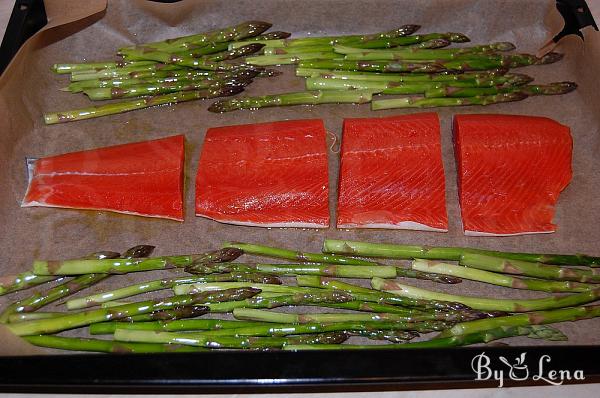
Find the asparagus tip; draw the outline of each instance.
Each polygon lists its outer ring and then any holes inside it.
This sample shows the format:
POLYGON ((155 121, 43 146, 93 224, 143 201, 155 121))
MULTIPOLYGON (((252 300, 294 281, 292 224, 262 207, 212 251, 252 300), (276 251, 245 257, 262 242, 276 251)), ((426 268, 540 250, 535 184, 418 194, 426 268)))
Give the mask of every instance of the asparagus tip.
POLYGON ((577 83, 568 81, 564 81, 562 82, 557 82, 549 84, 548 87, 551 88, 548 94, 555 95, 557 95, 569 93, 577 89, 578 86, 577 83))
POLYGON ((527 84, 533 81, 535 79, 532 77, 524 74, 520 74, 516 73, 515 74, 511 74, 510 79, 510 84, 519 86, 527 84))
POLYGON ((220 95, 223 96, 230 96, 238 94, 244 91, 244 86, 242 85, 229 85, 220 88, 220 95))
POLYGON ((435 49, 442 48, 449 46, 451 43, 449 40, 441 38, 437 39, 433 39, 428 41, 427 44, 428 44, 427 48, 431 49, 435 49))
POLYGON ((151 255, 155 248, 155 246, 149 245, 137 245, 125 251, 122 256, 124 258, 139 258, 148 257, 151 255))
POLYGON ((500 42, 495 44, 498 51, 511 51, 516 49, 516 47, 513 43, 509 42, 500 42))
POLYGON ((539 65, 551 64, 560 61, 564 56, 565 55, 561 53, 551 52, 538 59, 539 60, 535 63, 539 65))
POLYGON ((421 25, 413 24, 406 24, 408 25, 404 25, 398 30, 400 30, 406 35, 410 35, 415 32, 419 30, 421 27, 421 25))
POLYGON ((221 100, 223 101, 217 101, 210 105, 208 109, 208 111, 215 113, 223 113, 227 111, 228 107, 226 106, 227 102, 228 101, 221 100))
POLYGON ((449 35, 449 39, 451 42, 458 43, 463 43, 472 41, 464 34, 460 33, 450 33, 449 35))

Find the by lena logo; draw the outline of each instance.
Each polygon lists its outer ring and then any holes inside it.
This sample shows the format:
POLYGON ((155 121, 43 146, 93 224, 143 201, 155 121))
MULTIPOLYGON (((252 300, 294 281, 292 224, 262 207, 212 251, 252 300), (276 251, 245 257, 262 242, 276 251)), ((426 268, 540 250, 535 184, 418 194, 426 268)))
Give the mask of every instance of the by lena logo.
POLYGON ((512 362, 502 356, 498 358, 500 363, 492 365, 490 357, 483 352, 474 357, 471 362, 472 369, 476 376, 475 380, 494 380, 498 382, 498 387, 503 387, 506 379, 514 381, 523 381, 530 378, 534 381, 542 381, 555 386, 561 385, 566 381, 575 380, 582 381, 586 379, 582 370, 561 370, 551 369, 551 357, 548 355, 542 355, 537 364, 537 371, 530 371, 529 367, 526 363, 526 352, 515 358, 512 362))

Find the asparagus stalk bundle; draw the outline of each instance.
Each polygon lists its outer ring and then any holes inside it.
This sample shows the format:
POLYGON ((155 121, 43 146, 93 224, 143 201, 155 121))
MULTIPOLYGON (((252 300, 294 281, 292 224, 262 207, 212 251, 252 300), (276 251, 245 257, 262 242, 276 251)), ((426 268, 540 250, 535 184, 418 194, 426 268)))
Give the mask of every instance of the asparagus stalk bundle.
MULTIPOLYGON (((595 270, 544 264, 521 259, 594 264, 594 257, 583 256, 507 253, 468 248, 404 246, 326 240, 324 250, 331 253, 312 253, 244 243, 228 243, 220 250, 194 255, 150 257, 153 246, 137 245, 124 253, 98 252, 80 260, 38 261, 33 272, 76 275, 84 281, 117 273, 175 267, 202 275, 159 279, 68 301, 67 312, 14 312, 14 306, 37 305, 36 296, 20 301, 6 311, 7 328, 36 345, 71 350, 107 352, 158 352, 187 350, 180 345, 191 345, 195 351, 213 348, 271 349, 276 348, 311 349, 320 343, 327 349, 367 349, 373 346, 341 344, 349 336, 388 341, 384 348, 408 348, 447 347, 474 344, 517 335, 550 340, 565 340, 565 335, 545 324, 599 317, 598 305, 585 305, 600 299, 600 287, 594 284, 595 270), (394 279, 398 268, 346 255, 354 256, 415 259, 407 271, 461 278, 515 288, 553 292, 572 292, 576 294, 530 299, 475 297, 441 293, 403 284, 394 279), (80 339, 46 335, 89 325, 90 334, 113 334, 114 340, 80 339), (130 303, 108 301, 172 287, 176 296, 130 303), (227 263, 244 254, 292 260, 300 264, 227 263), (372 277, 372 289, 332 278, 372 277), (296 275, 297 286, 284 285, 272 274, 296 275), (196 319, 207 313, 232 315, 238 320, 196 319), (437 337, 413 343, 406 343, 420 333, 441 332, 437 337), (304 306, 323 308, 327 311, 302 312, 304 306), (459 261, 459 265, 444 263, 439 260, 459 261), (84 309, 102 303, 102 309, 84 309), (283 312, 277 311, 277 307, 293 307, 283 312), (346 310, 333 313, 331 309, 346 310)), ((59 286, 46 292, 48 297, 63 297, 79 289, 64 290, 59 286)))
POLYGON ((165 300, 161 299, 150 300, 113 307, 87 311, 81 313, 67 314, 60 317, 27 321, 7 325, 7 328, 15 334, 21 336, 53 333, 88 325, 93 323, 120 319, 143 314, 169 309, 176 307, 215 302, 244 299, 258 294, 261 290, 250 288, 241 288, 221 291, 175 296, 165 300))
POLYGON ((187 101, 239 94, 251 80, 242 78, 245 73, 269 77, 271 73, 244 63, 230 63, 229 61, 244 57, 261 50, 265 42, 287 38, 290 33, 280 32, 262 33, 271 27, 269 23, 258 21, 250 21, 234 26, 209 32, 170 39, 163 41, 121 48, 118 53, 121 58, 116 61, 107 61, 84 63, 55 64, 52 69, 59 74, 70 73, 72 83, 67 90, 74 92, 84 92, 91 100, 98 100, 139 97, 139 99, 112 103, 112 104, 44 114, 45 124, 52 124, 80 120, 116 114, 158 105, 174 104, 187 101), (175 77, 186 77, 192 81, 141 81, 137 79, 175 77), (214 77, 220 76, 220 82, 200 82, 198 76, 214 77), (229 48, 230 44, 240 40, 247 40, 246 44, 229 48), (228 77, 221 72, 231 72, 228 77))
MULTIPOLYGON (((346 265, 353 265, 377 267, 381 267, 381 265, 373 262, 355 258, 317 253, 306 253, 266 246, 237 242, 229 242, 225 244, 225 248, 233 248, 241 250, 245 253, 268 257, 281 258, 288 260, 293 260, 303 262, 307 262, 346 265)), ((413 278, 431 280, 441 283, 460 283, 460 279, 449 277, 443 277, 418 271, 413 271, 398 267, 396 266, 395 275, 392 275, 390 270, 388 277, 401 276, 409 278, 413 278)), ((328 275, 324 269, 317 274, 322 275, 328 275)), ((312 274, 318 273, 315 270, 312 274)), ((353 272, 362 272, 357 270, 353 272)))

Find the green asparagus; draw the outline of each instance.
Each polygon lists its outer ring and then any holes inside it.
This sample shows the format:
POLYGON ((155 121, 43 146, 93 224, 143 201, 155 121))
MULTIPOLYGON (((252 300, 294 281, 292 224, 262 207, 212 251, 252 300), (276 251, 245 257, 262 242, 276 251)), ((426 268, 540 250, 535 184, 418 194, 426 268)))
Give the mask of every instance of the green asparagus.
POLYGON ((456 302, 461 303, 477 310, 490 311, 522 312, 551 309, 580 305, 598 300, 600 297, 600 287, 575 294, 564 296, 553 296, 536 299, 500 299, 466 296, 462 296, 431 291, 403 284, 390 280, 378 278, 372 278, 372 285, 375 289, 384 291, 403 296, 420 299, 438 300, 456 302))
POLYGON ((485 255, 473 253, 463 253, 460 258, 460 264, 465 266, 489 271, 540 278, 563 281, 572 281, 584 283, 600 283, 600 272, 596 269, 580 269, 569 267, 562 267, 554 265, 548 265, 541 263, 529 262, 485 255))
POLYGON ((595 287, 594 285, 568 281, 552 281, 524 278, 515 277, 477 269, 434 261, 426 260, 415 260, 412 264, 412 268, 420 271, 455 276, 466 279, 478 281, 511 288, 550 292, 583 292, 595 287))
POLYGON ((82 120, 122 113, 134 110, 142 109, 158 105, 176 104, 177 103, 201 99, 205 99, 233 95, 243 91, 243 88, 238 86, 227 86, 202 90, 190 91, 159 95, 152 97, 144 98, 79 109, 44 114, 44 120, 46 124, 54 124, 82 120))
POLYGON ((214 302, 242 300, 257 294, 261 291, 252 287, 194 294, 174 296, 167 299, 150 300, 128 304, 116 307, 91 310, 73 314, 66 314, 61 317, 27 321, 7 325, 8 329, 18 336, 30 335, 47 334, 88 325, 94 323, 108 321, 183 306, 188 306, 210 302, 214 302))

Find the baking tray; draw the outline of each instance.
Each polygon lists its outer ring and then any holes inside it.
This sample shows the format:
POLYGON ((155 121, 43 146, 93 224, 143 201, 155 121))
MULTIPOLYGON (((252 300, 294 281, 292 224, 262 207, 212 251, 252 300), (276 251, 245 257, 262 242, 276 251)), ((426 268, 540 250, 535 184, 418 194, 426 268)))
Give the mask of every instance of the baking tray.
MULTIPOLYGON (((192 354, 127 355, 112 356, 84 354, 0 357, 0 390, 11 391, 116 392, 252 391, 261 389, 310 390, 337 390, 472 387, 497 386, 497 381, 476 381, 471 362, 475 355, 484 352, 497 364, 500 357, 515 358, 526 352, 533 371, 542 355, 550 355, 558 369, 585 372, 585 382, 598 382, 600 375, 600 365, 593 360, 600 352, 599 345, 553 346, 520 346, 530 341, 516 339, 511 347, 492 346, 410 351, 327 352, 215 352, 192 354)), ((329 1, 328 7, 307 1, 300 5, 287 1, 221 1, 183 2, 171 11, 164 5, 149 6, 143 1, 130 1, 131 9, 142 8, 145 16, 119 38, 119 43, 136 42, 135 32, 155 33, 142 39, 148 41, 175 35, 179 24, 187 31, 204 30, 185 22, 186 11, 193 7, 206 14, 201 27, 216 27, 252 18, 279 21, 274 29, 291 30, 297 35, 353 32, 350 22, 364 18, 364 13, 383 19, 360 26, 365 32, 406 23, 422 23, 427 30, 466 30, 465 21, 477 21, 485 8, 497 2, 487 1, 447 1, 438 3, 329 1), (400 18, 402 7, 412 6, 421 20, 400 18), (302 25, 298 13, 314 20, 314 24, 302 25), (438 13, 446 15, 435 23, 429 19, 438 13), (388 14, 376 6, 395 7, 388 14), (238 12, 245 17, 230 16, 238 12), (449 2, 457 6, 449 9, 449 2)), ((13 156, 2 161, 11 174, 3 200, 8 200, 10 211, 17 211, 24 184, 23 175, 17 176, 16 153, 61 153, 65 145, 93 147, 142 139, 176 134, 173 130, 155 131, 174 124, 159 122, 155 127, 153 118, 167 118, 195 107, 199 118, 206 116, 206 102, 200 105, 184 104, 162 111, 162 116, 145 111, 100 120, 53 127, 42 127, 37 114, 30 112, 31 122, 24 127, 48 136, 34 140, 27 139, 12 146, 13 156)), ((98 46, 91 54, 74 54, 64 50, 66 46, 82 43, 94 35, 90 31, 106 17, 114 19, 110 7, 121 7, 117 18, 133 18, 121 2, 110 2, 108 11, 104 11, 103 1, 90 1, 80 7, 65 8, 69 1, 47 1, 50 11, 45 35, 28 41, 29 51, 43 51, 47 47, 60 49, 52 62, 98 58, 97 53, 109 56, 116 45, 97 40, 98 46), (65 15, 55 17, 62 6, 65 15)), ((188 178, 192 177, 204 131, 211 126, 284 119, 324 117, 329 130, 338 135, 343 117, 397 114, 393 112, 372 113, 356 106, 323 106, 314 108, 294 108, 235 113, 220 120, 214 114, 207 120, 183 124, 195 154, 188 162, 188 178)), ((153 222, 86 213, 81 217, 70 211, 65 224, 73 228, 73 236, 94 228, 95 239, 70 242, 69 252, 65 252, 64 235, 59 231, 43 244, 30 239, 15 246, 41 257, 64 256, 85 251, 99 240, 104 244, 123 244, 120 237, 108 238, 101 224, 126 226, 126 232, 153 222)), ((506 15, 506 20, 492 19, 491 31, 517 25, 508 39, 519 43, 527 37, 527 28, 519 25, 527 14, 531 22, 545 19, 548 25, 560 25, 551 1, 537 0, 525 3, 512 0, 496 5, 513 11, 519 3, 521 16, 506 15)), ((583 250, 596 253, 597 244, 588 242, 583 245, 568 238, 568 233, 558 233, 553 236, 503 239, 458 239, 455 244, 467 244, 509 249, 527 245, 564 251, 583 250)), ((204 233, 212 233, 200 247, 209 248, 235 234, 249 241, 287 246, 276 236, 282 232, 222 225, 187 214, 186 223, 195 222, 204 233)), ((379 231, 287 231, 301 247, 315 251, 324 236, 376 240, 379 231)), ((560 101, 549 100, 536 105, 508 104, 483 110, 475 108, 441 110, 444 131, 449 131, 448 116, 456 112, 529 113, 555 116, 554 110, 540 107, 548 102, 558 108, 560 101)), ((386 241, 439 243, 461 235, 456 224, 448 236, 395 231, 382 233, 386 241)), ((69 107, 83 105, 81 99, 65 98, 65 102, 57 103, 57 98, 31 100, 30 96, 19 98, 27 110, 51 106, 69 107)), ((42 209, 38 216, 28 214, 23 229, 11 230, 13 237, 30 235, 49 213, 42 209)), ((42 82, 45 90, 55 90, 61 83, 47 72, 48 62, 39 61, 28 67, 37 75, 43 72, 50 82, 42 82)), ((591 221, 582 225, 580 235, 599 236, 590 225, 594 215, 600 214, 597 206, 589 206, 579 215, 591 221)), ((7 269, 27 269, 30 257, 21 253, 7 253, 12 262, 7 269)), ((184 239, 178 244, 170 243, 161 253, 189 251, 191 241, 184 239)), ((265 87, 282 91, 295 83, 258 85, 251 94, 265 92, 265 87)), ((597 54, 587 49, 586 64, 599 65, 597 54)), ((543 380, 529 380, 520 382, 505 381, 506 385, 546 384, 543 380)), ((173 236, 178 230, 176 224, 169 224, 163 234, 173 236)), ((472 30, 465 32, 482 42, 490 39, 472 30)), ((594 126, 592 133, 598 133, 598 119, 591 117, 584 121, 594 126)), ((584 99, 594 92, 594 86, 580 89, 584 99)), ((579 53, 575 58, 565 60, 571 67, 581 61, 579 53)), ((454 195, 452 177, 446 177, 450 196, 454 195)), ((450 219, 457 220, 457 208, 450 206, 450 219)), ((558 120, 566 123, 578 117, 576 113, 558 120)), ((594 323, 586 321, 584 330, 597 330, 594 323)), ((446 133, 443 145, 448 153, 450 137, 446 133)), ((578 77, 587 81, 591 72, 582 71, 578 77)), ((546 78, 557 77, 561 74, 546 70, 546 78)), ((569 221, 559 210, 559 224, 569 221)), ((586 175, 587 182, 594 183, 594 176, 586 175)), ((337 169, 335 158, 329 168, 337 169)), ((52 228, 37 233, 53 233, 52 228)), ((156 240, 156 233, 145 237, 156 240)), ((579 43, 567 42, 577 49, 579 43)), ((7 234, 6 243, 14 242, 7 234)), ((2 141, 4 151, 10 147, 2 141)), ((22 72, 17 78, 27 79, 22 72)))

